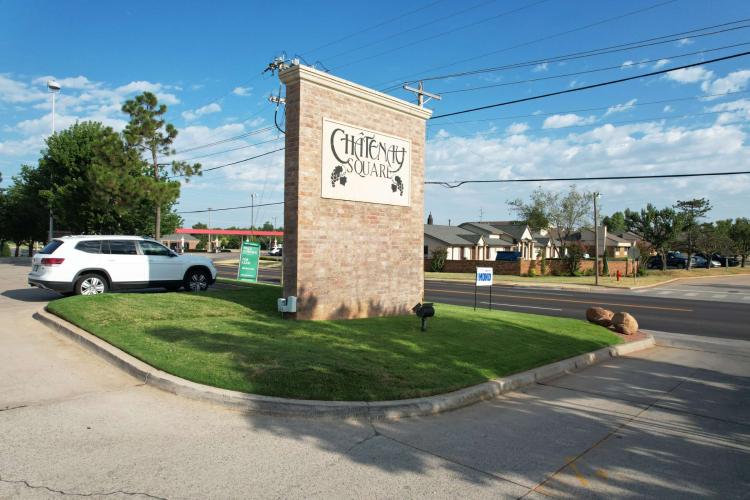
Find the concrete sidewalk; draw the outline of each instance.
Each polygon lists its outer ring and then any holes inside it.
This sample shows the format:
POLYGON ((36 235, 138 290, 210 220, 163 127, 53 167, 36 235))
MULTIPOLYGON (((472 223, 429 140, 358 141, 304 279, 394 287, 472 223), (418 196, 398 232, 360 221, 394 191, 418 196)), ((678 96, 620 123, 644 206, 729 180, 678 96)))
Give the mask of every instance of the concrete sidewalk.
POLYGON ((53 294, 24 287, 25 267, 0 265, 0 379, 0 498, 52 498, 73 494, 112 498, 224 498, 228 497, 293 498, 371 497, 506 498, 583 497, 746 498, 750 485, 750 360, 744 353, 712 352, 696 348, 658 347, 527 388, 497 399, 443 415, 383 423, 295 419, 248 415, 184 399, 141 385, 30 318, 53 294))

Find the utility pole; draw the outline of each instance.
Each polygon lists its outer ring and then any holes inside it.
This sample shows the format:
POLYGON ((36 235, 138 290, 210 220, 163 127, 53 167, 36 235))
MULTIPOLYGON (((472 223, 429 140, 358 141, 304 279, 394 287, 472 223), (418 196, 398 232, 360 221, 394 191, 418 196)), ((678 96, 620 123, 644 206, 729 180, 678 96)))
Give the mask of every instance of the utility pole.
POLYGON ((599 226, 597 204, 597 198, 601 195, 597 192, 594 192, 593 195, 594 219, 595 225, 594 231, 595 235, 595 285, 599 286, 599 226))
POLYGON ((207 250, 209 254, 211 252, 212 244, 211 236, 210 232, 211 228, 211 214, 212 208, 208 208, 208 228, 209 232, 207 240, 208 242, 208 248, 207 250))
POLYGON ((423 107, 425 103, 432 99, 441 100, 441 96, 431 93, 424 91, 423 82, 419 81, 416 89, 405 84, 403 87, 407 91, 415 93, 417 96, 417 103, 419 107, 423 107), (425 95, 429 99, 425 100, 425 95))
MULTIPOLYGON (((256 194, 257 193, 252 193, 250 194, 251 200, 251 223, 250 230, 253 231, 254 227, 254 201, 256 194)), ((252 234, 251 235, 251 240, 255 240, 252 234)))

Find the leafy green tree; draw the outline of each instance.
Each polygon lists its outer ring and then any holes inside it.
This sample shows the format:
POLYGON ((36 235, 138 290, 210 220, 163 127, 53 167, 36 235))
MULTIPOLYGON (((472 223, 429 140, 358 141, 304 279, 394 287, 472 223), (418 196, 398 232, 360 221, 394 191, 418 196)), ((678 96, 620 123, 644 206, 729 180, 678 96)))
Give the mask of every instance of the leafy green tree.
POLYGON ((618 211, 609 216, 603 216, 601 223, 606 226, 609 232, 614 233, 618 233, 626 231, 627 227, 624 214, 618 211))
MULTIPOLYGON (((130 121, 124 131, 124 135, 129 145, 137 150, 142 154, 149 156, 150 166, 150 174, 155 183, 151 185, 148 193, 155 207, 155 235, 157 239, 161 237, 162 212, 163 208, 176 200, 179 195, 180 182, 170 181, 166 176, 165 164, 159 162, 159 155, 168 156, 175 153, 171 146, 179 133, 171 123, 167 123, 163 118, 167 111, 167 105, 159 104, 157 98, 152 92, 145 92, 128 101, 122 106, 122 111, 129 115, 130 121)), ((187 182, 192 175, 200 175, 200 163, 191 164, 184 161, 171 161, 171 171, 174 176, 182 176, 187 182)))
POLYGON ((733 243, 733 248, 736 253, 741 256, 741 267, 745 267, 747 258, 750 253, 750 219, 746 218, 737 218, 729 229, 729 236, 733 243))
POLYGON ((140 215, 150 202, 144 193, 148 192, 153 181, 143 174, 144 163, 136 151, 126 145, 119 134, 97 122, 83 122, 74 125, 48 138, 37 168, 35 177, 39 196, 46 201, 45 205, 52 207, 56 222, 56 226, 76 234, 87 233, 140 233, 140 215))
MULTIPOLYGON (((573 184, 568 191, 564 193, 545 191, 540 188, 532 193, 530 203, 519 198, 508 202, 511 210, 515 212, 520 221, 528 225, 534 231, 547 231, 550 235, 552 244, 558 255, 562 257, 565 250, 569 252, 579 250, 571 247, 571 235, 575 232, 589 223, 593 198, 591 193, 584 191, 579 191, 573 184)), ((570 273, 576 272, 579 259, 573 258, 569 260, 571 266, 570 273)))
POLYGON ((732 247, 732 241, 729 234, 729 228, 726 224, 704 223, 698 227, 694 244, 696 249, 705 254, 710 259, 714 253, 726 253, 732 247))
POLYGON ((683 227, 682 217, 672 208, 657 209, 650 203, 639 212, 631 211, 627 208, 624 213, 628 230, 641 235, 662 258, 662 269, 666 271, 666 254, 678 240, 683 227))
POLYGON ((47 207, 39 202, 39 186, 38 171, 24 164, 19 174, 13 177, 13 184, 4 192, 1 216, 4 237, 16 243, 15 256, 19 255, 20 244, 26 243, 32 248, 34 242, 45 240, 47 235, 48 211, 47 207))
POLYGON ((708 213, 712 208, 708 199, 700 198, 702 199, 680 200, 673 206, 678 212, 682 219, 683 224, 682 231, 682 243, 687 254, 687 269, 691 268, 691 259, 697 248, 696 242, 700 234, 702 226, 701 221, 708 213))
MULTIPOLYGON (((195 235, 199 242, 196 247, 199 250, 204 250, 208 248, 208 240, 209 236, 204 234, 195 235)), ((208 226, 204 223, 198 222, 191 227, 194 229, 208 229, 208 226)))

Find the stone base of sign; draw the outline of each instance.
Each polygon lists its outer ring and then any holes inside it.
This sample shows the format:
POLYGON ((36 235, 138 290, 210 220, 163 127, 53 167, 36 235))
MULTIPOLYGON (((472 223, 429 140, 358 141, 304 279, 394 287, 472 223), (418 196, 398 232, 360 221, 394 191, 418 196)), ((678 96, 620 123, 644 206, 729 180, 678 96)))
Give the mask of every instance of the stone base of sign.
MULTIPOLYGON (((431 111, 305 66, 292 66, 279 74, 286 88, 285 212, 284 217, 284 296, 298 296, 297 313, 287 316, 299 319, 336 319, 409 314, 412 307, 423 299, 423 198, 425 123, 431 111), (402 179, 408 206, 322 198, 322 182, 336 182, 336 193, 351 191, 337 176, 323 175, 323 147, 330 147, 332 139, 323 137, 324 121, 338 123, 395 138, 410 145, 409 177, 402 179)), ((372 173, 373 189, 391 189, 390 179, 384 184, 372 173)))

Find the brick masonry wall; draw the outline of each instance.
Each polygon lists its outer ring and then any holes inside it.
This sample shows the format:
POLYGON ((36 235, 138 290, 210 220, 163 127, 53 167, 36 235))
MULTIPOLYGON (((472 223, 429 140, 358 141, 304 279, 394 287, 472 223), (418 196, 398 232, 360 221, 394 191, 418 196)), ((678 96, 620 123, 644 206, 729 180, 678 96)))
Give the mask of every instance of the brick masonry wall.
POLYGON ((423 212, 425 120, 362 97, 326 87, 302 74, 301 78, 283 75, 286 84, 286 121, 284 247, 284 296, 298 296, 297 319, 334 319, 409 314, 413 306, 422 300, 423 292, 423 212), (407 207, 321 198, 322 123, 324 118, 411 140, 411 204, 407 207))

